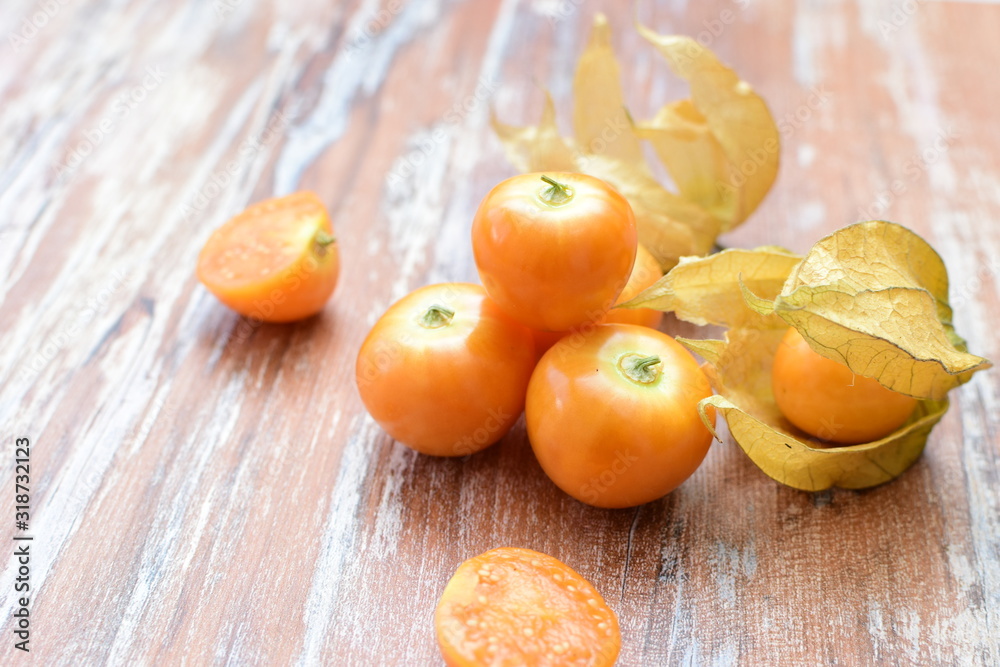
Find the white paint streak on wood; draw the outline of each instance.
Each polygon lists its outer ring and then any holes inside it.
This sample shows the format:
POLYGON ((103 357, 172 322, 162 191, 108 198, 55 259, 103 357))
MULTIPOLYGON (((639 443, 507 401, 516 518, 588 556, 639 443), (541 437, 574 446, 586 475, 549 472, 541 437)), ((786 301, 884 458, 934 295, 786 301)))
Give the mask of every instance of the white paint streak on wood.
POLYGON ((384 561, 393 557, 396 553, 396 548, 403 526, 402 513, 405 501, 400 492, 411 472, 416 453, 408 448, 395 443, 390 453, 388 463, 382 477, 382 491, 376 507, 369 552, 373 561, 384 561))
MULTIPOLYGON (((389 296, 392 301, 414 288, 417 271, 426 271, 428 250, 441 233, 445 215, 443 193, 450 190, 449 183, 460 182, 475 164, 452 152, 456 133, 464 132, 479 136, 466 138, 475 142, 484 132, 488 106, 483 102, 473 111, 460 117, 461 128, 440 122, 427 130, 417 132, 407 144, 407 149, 390 168, 385 188, 387 198, 384 214, 388 222, 388 250, 398 257, 399 270, 389 296), (448 167, 458 162, 450 173, 448 167)), ((357 449, 362 448, 366 439, 355 436, 349 440, 342 456, 341 472, 336 482, 321 555, 313 580, 305 612, 307 631, 299 664, 312 664, 320 656, 329 629, 329 611, 344 595, 342 585, 357 580, 362 564, 349 556, 360 547, 350 533, 358 528, 349 515, 357 511, 359 486, 367 479, 368 471, 357 449)), ((397 445, 392 450, 375 515, 373 534, 366 542, 370 555, 377 560, 391 557, 403 526, 399 511, 399 490, 415 455, 397 445)), ((515 2, 505 2, 491 36, 480 72, 480 81, 496 82, 501 61, 499 57, 509 36, 515 2)), ((371 320, 380 316, 386 305, 376 301, 366 316, 371 320)), ((367 418, 361 432, 378 433, 377 428, 367 418)), ((457 221, 446 228, 466 229, 466 224, 457 221)), ((445 254, 439 261, 447 266, 451 258, 445 254)), ((460 236, 467 240, 467 231, 461 231, 460 236)), ((331 103, 319 107, 329 110, 331 103)))
POLYGON ((350 425, 352 436, 347 442, 342 453, 337 478, 334 482, 321 544, 321 551, 317 560, 304 612, 305 633, 302 644, 302 651, 295 662, 301 665, 318 665, 331 624, 338 609, 344 614, 348 611, 341 606, 342 584, 349 583, 352 555, 360 552, 357 518, 361 503, 361 486, 367 478, 372 459, 370 447, 378 434, 378 427, 366 414, 350 425))
MULTIPOLYGON (((78 520, 97 491, 96 487, 82 485, 96 476, 103 477, 140 406, 138 401, 129 401, 129 383, 138 369, 134 364, 140 357, 142 344, 146 342, 145 327, 139 326, 115 340, 110 352, 119 354, 123 369, 122 384, 104 384, 95 398, 95 404, 107 407, 93 415, 81 432, 78 445, 72 449, 65 465, 56 474, 49 493, 34 497, 38 499, 32 513, 32 525, 37 532, 46 536, 45 548, 37 552, 32 564, 32 582, 36 590, 43 589, 46 578, 62 547, 72 536, 78 526, 78 520), (92 473, 84 474, 90 468, 92 473)), ((0 593, 0 607, 5 609, 3 621, 7 620, 13 609, 7 606, 13 594, 14 564, 8 563, 0 577, 0 583, 6 584, 0 593)))
POLYGON ((201 547, 201 538, 214 505, 212 492, 206 494, 200 507, 191 506, 192 501, 198 497, 198 488, 213 488, 203 479, 213 455, 213 448, 203 444, 226 442, 233 431, 240 415, 237 398, 243 390, 246 378, 240 374, 232 377, 219 397, 219 404, 229 406, 229 410, 212 410, 209 404, 203 412, 202 417, 207 419, 204 429, 188 442, 180 457, 191 465, 180 478, 177 490, 161 518, 154 523, 144 546, 135 583, 108 655, 110 664, 124 664, 130 661, 130 652, 143 649, 135 641, 144 635, 141 626, 144 616, 150 613, 150 599, 163 602, 171 580, 183 576, 197 549, 201 547), (179 553, 175 554, 174 547, 179 544, 181 535, 187 536, 179 553), (167 558, 175 558, 180 567, 176 567, 167 558))
POLYGON ((797 207, 795 212, 796 226, 804 232, 815 234, 828 222, 828 215, 827 208, 823 202, 812 200, 805 201, 797 207))
MULTIPOLYGON (((458 146, 460 150, 450 150, 450 169, 446 180, 452 185, 450 200, 443 212, 446 222, 437 239, 435 263, 428 278, 429 282, 462 281, 477 282, 475 267, 468 252, 472 219, 481 199, 486 193, 470 187, 473 173, 484 153, 464 149, 468 146, 490 144, 492 131, 488 126, 489 110, 500 87, 504 53, 509 49, 518 2, 507 0, 499 7, 473 88, 456 91, 455 100, 445 118, 456 120, 445 128, 449 145, 458 146), (470 99, 474 100, 468 109, 465 101, 470 99)), ((495 159, 502 159, 500 151, 496 150, 488 154, 495 159)))
POLYGON ((970 528, 973 557, 976 563, 976 575, 981 587, 975 602, 979 612, 979 618, 968 619, 968 624, 963 626, 965 639, 975 643, 980 636, 975 629, 980 626, 993 629, 993 641, 985 640, 982 649, 983 655, 989 655, 993 664, 1000 664, 1000 570, 1000 496, 997 492, 1000 476, 998 471, 1000 456, 1000 441, 995 424, 987 421, 989 415, 1000 415, 1000 402, 996 394, 996 384, 975 380, 964 388, 960 403, 963 432, 962 462, 966 474, 970 516, 970 528))
POLYGON ((828 75, 819 59, 825 49, 840 50, 846 45, 846 29, 842 10, 844 3, 840 0, 832 0, 828 2, 813 0, 796 0, 794 12, 794 25, 792 46, 793 70, 797 83, 804 88, 808 89, 816 85, 828 75))
MULTIPOLYGON (((288 141, 277 163, 275 178, 275 189, 279 194, 296 190, 304 170, 328 147, 347 130, 353 103, 362 95, 372 95, 381 84, 398 52, 417 36, 421 30, 426 29, 438 14, 439 2, 408 2, 399 14, 371 38, 349 43, 336 57, 324 76, 322 93, 318 103, 308 116, 288 131, 288 141)), ((350 37, 360 35, 377 14, 378 3, 368 0, 349 22, 345 34, 350 37)))
POLYGON ((429 260, 430 246, 440 232, 444 215, 443 191, 447 189, 446 176, 450 155, 451 137, 442 131, 439 141, 435 141, 433 132, 424 131, 417 134, 408 146, 406 154, 398 160, 390 172, 385 201, 385 215, 388 220, 389 248, 396 258, 399 266, 399 272, 391 287, 390 298, 394 301, 418 286, 415 279, 419 270, 426 270, 429 260), (398 182, 392 183, 394 173, 405 174, 409 164, 409 173, 398 182))
MULTIPOLYGON (((728 444, 714 447, 704 467, 673 500, 649 506, 637 522, 574 505, 553 492, 523 449, 523 434, 461 467, 432 463, 392 444, 361 410, 350 376, 356 344, 390 299, 425 282, 473 277, 467 227, 479 198, 505 169, 485 122, 485 105, 449 124, 446 112, 483 82, 502 81, 502 117, 529 121, 520 108, 538 96, 505 61, 530 58, 564 91, 595 2, 584 4, 536 43, 509 49, 515 27, 551 30, 529 2, 493 2, 496 18, 467 39, 453 16, 476 17, 468 3, 410 1, 350 60, 344 48, 383 5, 373 0, 354 8, 243 0, 226 20, 215 19, 215 5, 69 4, 0 73, 0 308, 0 420, 6 431, 33 435, 40 456, 32 524, 40 540, 32 572, 43 623, 56 618, 61 641, 41 644, 46 662, 169 663, 158 651, 198 646, 199 657, 231 664, 292 659, 307 665, 343 655, 345 660, 435 655, 428 614, 453 567, 473 549, 538 540, 599 579, 630 633, 623 664, 815 663, 836 656, 915 663, 1000 662, 1000 516, 996 372, 981 375, 953 395, 955 407, 917 468, 890 486, 861 494, 837 491, 820 504, 765 480, 728 444), (229 340, 240 320, 220 306, 191 276, 197 251, 212 227, 260 192, 294 190, 307 172, 324 185, 331 164, 363 174, 343 213, 360 205, 374 220, 345 220, 343 229, 359 242, 344 264, 355 278, 371 275, 371 294, 342 286, 323 321, 291 330, 261 327, 247 343, 229 340), (63 182, 54 183, 54 169, 145 72, 162 62, 166 77, 63 182), (187 220, 181 210, 278 112, 287 115, 293 127, 244 161, 232 182, 187 220), (27 380, 20 371, 114 281, 115 270, 128 278, 27 380), (445 132, 417 172, 383 191, 385 171, 440 127, 445 132), (421 119, 410 127, 357 123, 364 145, 383 149, 345 159, 356 121, 402 112, 421 119), (436 66, 445 70, 418 100, 385 88, 436 66), (120 493, 149 499, 147 511, 125 521, 113 515, 120 493), (272 635, 272 611, 291 608, 289 636, 272 635), (293 568, 281 566, 291 542, 310 556, 293 568), (291 517, 310 532, 285 536, 280 522, 291 517), (670 581, 656 577, 666 558, 676 563, 670 581), (627 576, 619 551, 631 533, 627 576), (109 539, 99 529, 110 520, 122 532, 109 539), (827 611, 830 595, 845 600, 845 610, 827 611), (119 559, 102 566, 99 554, 110 547, 119 559), (373 266, 357 267, 355 255, 367 254, 373 266), (389 191, 385 209, 370 204, 389 191)), ((801 2, 779 45, 801 58, 792 80, 768 83, 797 100, 803 87, 837 80, 842 96, 824 120, 868 129, 881 178, 893 178, 943 123, 961 119, 971 130, 896 204, 941 250, 964 302, 955 319, 974 351, 1000 359, 994 315, 998 290, 1000 242, 992 225, 1000 208, 997 137, 968 82, 951 80, 936 66, 961 60, 923 16, 861 53, 890 84, 890 105, 877 100, 878 85, 840 75, 870 23, 869 3, 801 2), (953 85, 966 85, 963 109, 947 106, 953 85), (849 97, 876 90, 866 106, 849 97), (861 29, 846 20, 860 12, 861 29)), ((748 227, 774 231, 760 242, 774 242, 813 223, 816 235, 835 227, 839 195, 825 186, 862 168, 845 162, 837 177, 822 170, 844 147, 812 126, 793 136, 801 168, 826 176, 811 196, 800 172, 785 170, 786 186, 748 227)), ((664 24, 694 32, 718 9, 675 4, 664 24)), ((921 11, 958 19, 974 32, 973 7, 921 4, 921 11)), ((9 630, 13 570, 7 562, 0 574, 0 618, 9 630)), ((0 15, 0 37, 37 3, 23 0, 0 15)), ((742 31, 728 30, 718 46, 737 44, 742 31)), ((623 75, 641 79, 651 56, 623 75)))
MULTIPOLYGON (((996 260, 1000 255, 1000 242, 995 235, 981 234, 981 220, 993 216, 981 201, 1000 201, 996 177, 969 187, 965 173, 984 173, 983 165, 996 165, 995 156, 984 151, 975 127, 956 125, 954 112, 950 119, 941 108, 939 84, 916 25, 894 34, 895 41, 889 51, 893 80, 904 82, 905 87, 891 86, 904 127, 913 136, 915 151, 934 158, 921 162, 933 192, 930 219, 935 235, 934 242, 949 269, 952 298, 957 310, 956 324, 975 352, 996 359, 1000 353, 984 300, 984 288, 1000 294, 996 260), (945 132, 949 141, 943 149, 936 141, 945 132), (963 175, 960 179, 955 163, 961 164, 963 175), (973 256, 984 261, 970 261, 970 249, 973 256)), ((968 512, 968 535, 953 529, 952 543, 945 546, 950 575, 965 605, 959 616, 941 619, 933 629, 933 660, 947 663, 949 655, 939 651, 941 646, 963 646, 988 664, 1000 664, 1000 497, 996 492, 1000 476, 1000 445, 994 425, 986 421, 986 416, 1000 414, 995 382, 981 375, 952 395, 952 401, 960 411, 962 430, 960 453, 964 480, 963 509, 968 512), (974 630, 981 627, 992 628, 991 640, 974 630)))

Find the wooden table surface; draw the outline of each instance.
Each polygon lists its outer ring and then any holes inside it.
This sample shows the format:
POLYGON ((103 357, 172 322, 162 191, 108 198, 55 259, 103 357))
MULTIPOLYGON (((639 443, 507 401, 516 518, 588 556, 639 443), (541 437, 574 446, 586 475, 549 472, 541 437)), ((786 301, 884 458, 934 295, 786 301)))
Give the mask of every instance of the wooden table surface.
MULTIPOLYGON (((0 538, 14 545, 14 438, 31 440, 31 655, 13 649, 16 560, 5 558, 0 581, 0 663, 79 664, 440 664, 430 619, 444 584, 461 560, 496 546, 522 546, 553 554, 591 580, 619 615, 623 636, 620 665, 1000 664, 1000 373, 987 371, 959 389, 920 462, 896 481, 865 492, 800 493, 765 478, 726 436, 684 487, 658 502, 621 512, 589 508, 560 493, 536 465, 521 423, 496 446, 465 461, 420 457, 387 437, 363 410, 353 379, 354 356, 367 330, 392 301, 428 282, 476 279, 468 232, 475 206, 492 185, 513 173, 488 125, 490 105, 508 122, 535 122, 548 86, 568 130, 572 73, 596 10, 609 14, 631 109, 640 118, 687 91, 632 26, 632 5, 618 0, 402 0, 298 3, 260 0, 181 2, 18 0, 4 3, 0 65, 0 261, 2 273, 0 538), (314 189, 330 207, 344 259, 340 285, 323 315, 298 324, 257 326, 221 306, 193 276, 198 251, 213 229, 250 202, 299 189, 314 189)), ((837 0, 647 2, 639 14, 655 30, 699 35, 767 99, 782 128, 782 167, 773 191, 747 224, 719 240, 729 247, 779 243, 801 252, 826 233, 860 218, 887 218, 910 226, 937 247, 950 270, 957 325, 975 353, 1000 360, 1000 123, 1000 6, 957 2, 850 3, 837 0)), ((663 330, 695 337, 709 334, 668 317, 663 330)))

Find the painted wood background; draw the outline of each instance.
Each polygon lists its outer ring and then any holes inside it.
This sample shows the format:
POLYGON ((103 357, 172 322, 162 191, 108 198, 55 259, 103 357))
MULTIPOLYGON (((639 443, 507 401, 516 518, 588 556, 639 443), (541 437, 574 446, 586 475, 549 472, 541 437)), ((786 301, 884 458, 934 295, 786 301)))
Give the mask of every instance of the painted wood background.
MULTIPOLYGON (((590 579, 618 613, 623 629, 622 665, 1000 664, 1000 373, 985 372, 953 394, 953 405, 918 464, 897 481, 866 492, 799 493, 768 480, 730 441, 715 445, 700 471, 671 497, 633 510, 602 512, 559 493, 536 465, 520 425, 497 446, 465 462, 419 457, 387 438, 363 411, 353 380, 354 356, 369 327, 391 302, 424 283, 475 278, 469 242, 471 214, 490 186, 513 173, 486 123, 491 104, 510 123, 535 120, 547 85, 568 120, 571 74, 596 9, 610 14, 632 111, 642 117, 686 91, 632 27, 632 4, 614 0, 409 0, 314 2, 211 0, 192 2, 12 0, 0 16, 0 308, 1 539, 13 544, 14 437, 31 438, 31 656, 12 649, 15 561, 5 558, 0 576, 0 662, 47 664, 439 664, 430 615, 446 581, 461 560, 498 545, 524 546, 551 553, 590 579), (250 202, 303 187, 317 191, 331 209, 345 261, 338 291, 322 316, 294 326, 254 326, 219 305, 194 279, 195 256, 212 229, 250 202)), ((959 330, 977 353, 1000 360, 1000 123, 1000 7, 989 3, 717 0, 691 3, 645 1, 639 14, 654 29, 698 35, 766 97, 783 128, 782 170, 773 192, 747 225, 721 240, 728 246, 780 243, 802 252, 825 233, 861 218, 890 218, 916 229, 938 248, 950 269, 959 330)), ((665 331, 705 335, 670 319, 665 331)))

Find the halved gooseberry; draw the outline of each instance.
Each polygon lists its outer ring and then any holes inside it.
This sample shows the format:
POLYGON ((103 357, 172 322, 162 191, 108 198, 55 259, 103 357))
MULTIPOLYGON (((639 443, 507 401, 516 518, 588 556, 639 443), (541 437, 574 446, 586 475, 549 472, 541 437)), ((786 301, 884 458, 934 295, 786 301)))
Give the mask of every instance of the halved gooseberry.
POLYGON ((198 278, 220 301, 242 315, 267 322, 286 322, 309 317, 322 309, 335 288, 339 273, 339 256, 328 213, 319 198, 311 192, 297 192, 284 197, 266 200, 253 205, 231 219, 213 233, 201 251, 197 267, 198 278))
POLYGON ((492 550, 463 562, 446 587, 435 612, 435 625, 439 647, 448 666, 511 665, 533 665, 541 667, 560 665, 610 666, 614 664, 620 650, 621 636, 617 618, 594 587, 574 570, 552 556, 526 549, 505 547, 492 550))

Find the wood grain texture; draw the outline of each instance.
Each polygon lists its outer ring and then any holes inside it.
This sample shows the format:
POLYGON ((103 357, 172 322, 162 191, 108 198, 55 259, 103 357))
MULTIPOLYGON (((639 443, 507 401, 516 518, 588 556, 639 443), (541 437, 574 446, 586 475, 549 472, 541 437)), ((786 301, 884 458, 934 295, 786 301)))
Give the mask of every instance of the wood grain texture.
MULTIPOLYGON (((622 665, 1000 664, 1000 375, 988 371, 957 390, 921 461, 898 480, 867 492, 803 493, 779 486, 759 472, 732 442, 717 443, 696 475, 668 498, 633 510, 602 511, 574 502, 544 478, 519 424, 500 444, 466 461, 423 458, 393 442, 366 416, 353 382, 354 356, 369 327, 392 301, 424 283, 476 278, 468 241, 472 213, 490 186, 512 173, 486 123, 491 104, 506 121, 533 123, 549 86, 568 126, 571 75, 595 10, 610 15, 630 106, 641 117, 686 91, 631 26, 632 9, 615 0, 434 0, 291 3, 264 0, 51 2, 16 0, 0 16, 0 34, 10 36, 0 59, 0 361, 1 489, 13 489, 13 438, 32 438, 32 655, 41 664, 440 664, 431 626, 431 612, 445 583, 461 560, 496 546, 524 546, 554 555, 591 580, 618 613, 623 631, 622 665), (196 255, 212 229, 251 201, 301 188, 315 189, 330 207, 344 259, 341 285, 323 315, 295 326, 255 325, 224 309, 193 278, 196 255)), ((660 31, 697 34, 759 90, 783 125, 782 171, 771 195, 746 225, 721 240, 727 245, 781 244, 803 252, 820 236, 863 217, 903 222, 932 242, 950 269, 957 327, 977 353, 1000 360, 1000 126, 997 122, 1000 7, 990 3, 742 2, 642 2, 642 20, 660 31)), ((12 647, 15 563, 5 559, 0 578, 0 663, 27 659, 12 647)), ((11 545, 13 492, 0 492, 0 539, 11 545)), ((664 331, 695 336, 706 333, 669 319, 664 331)))

